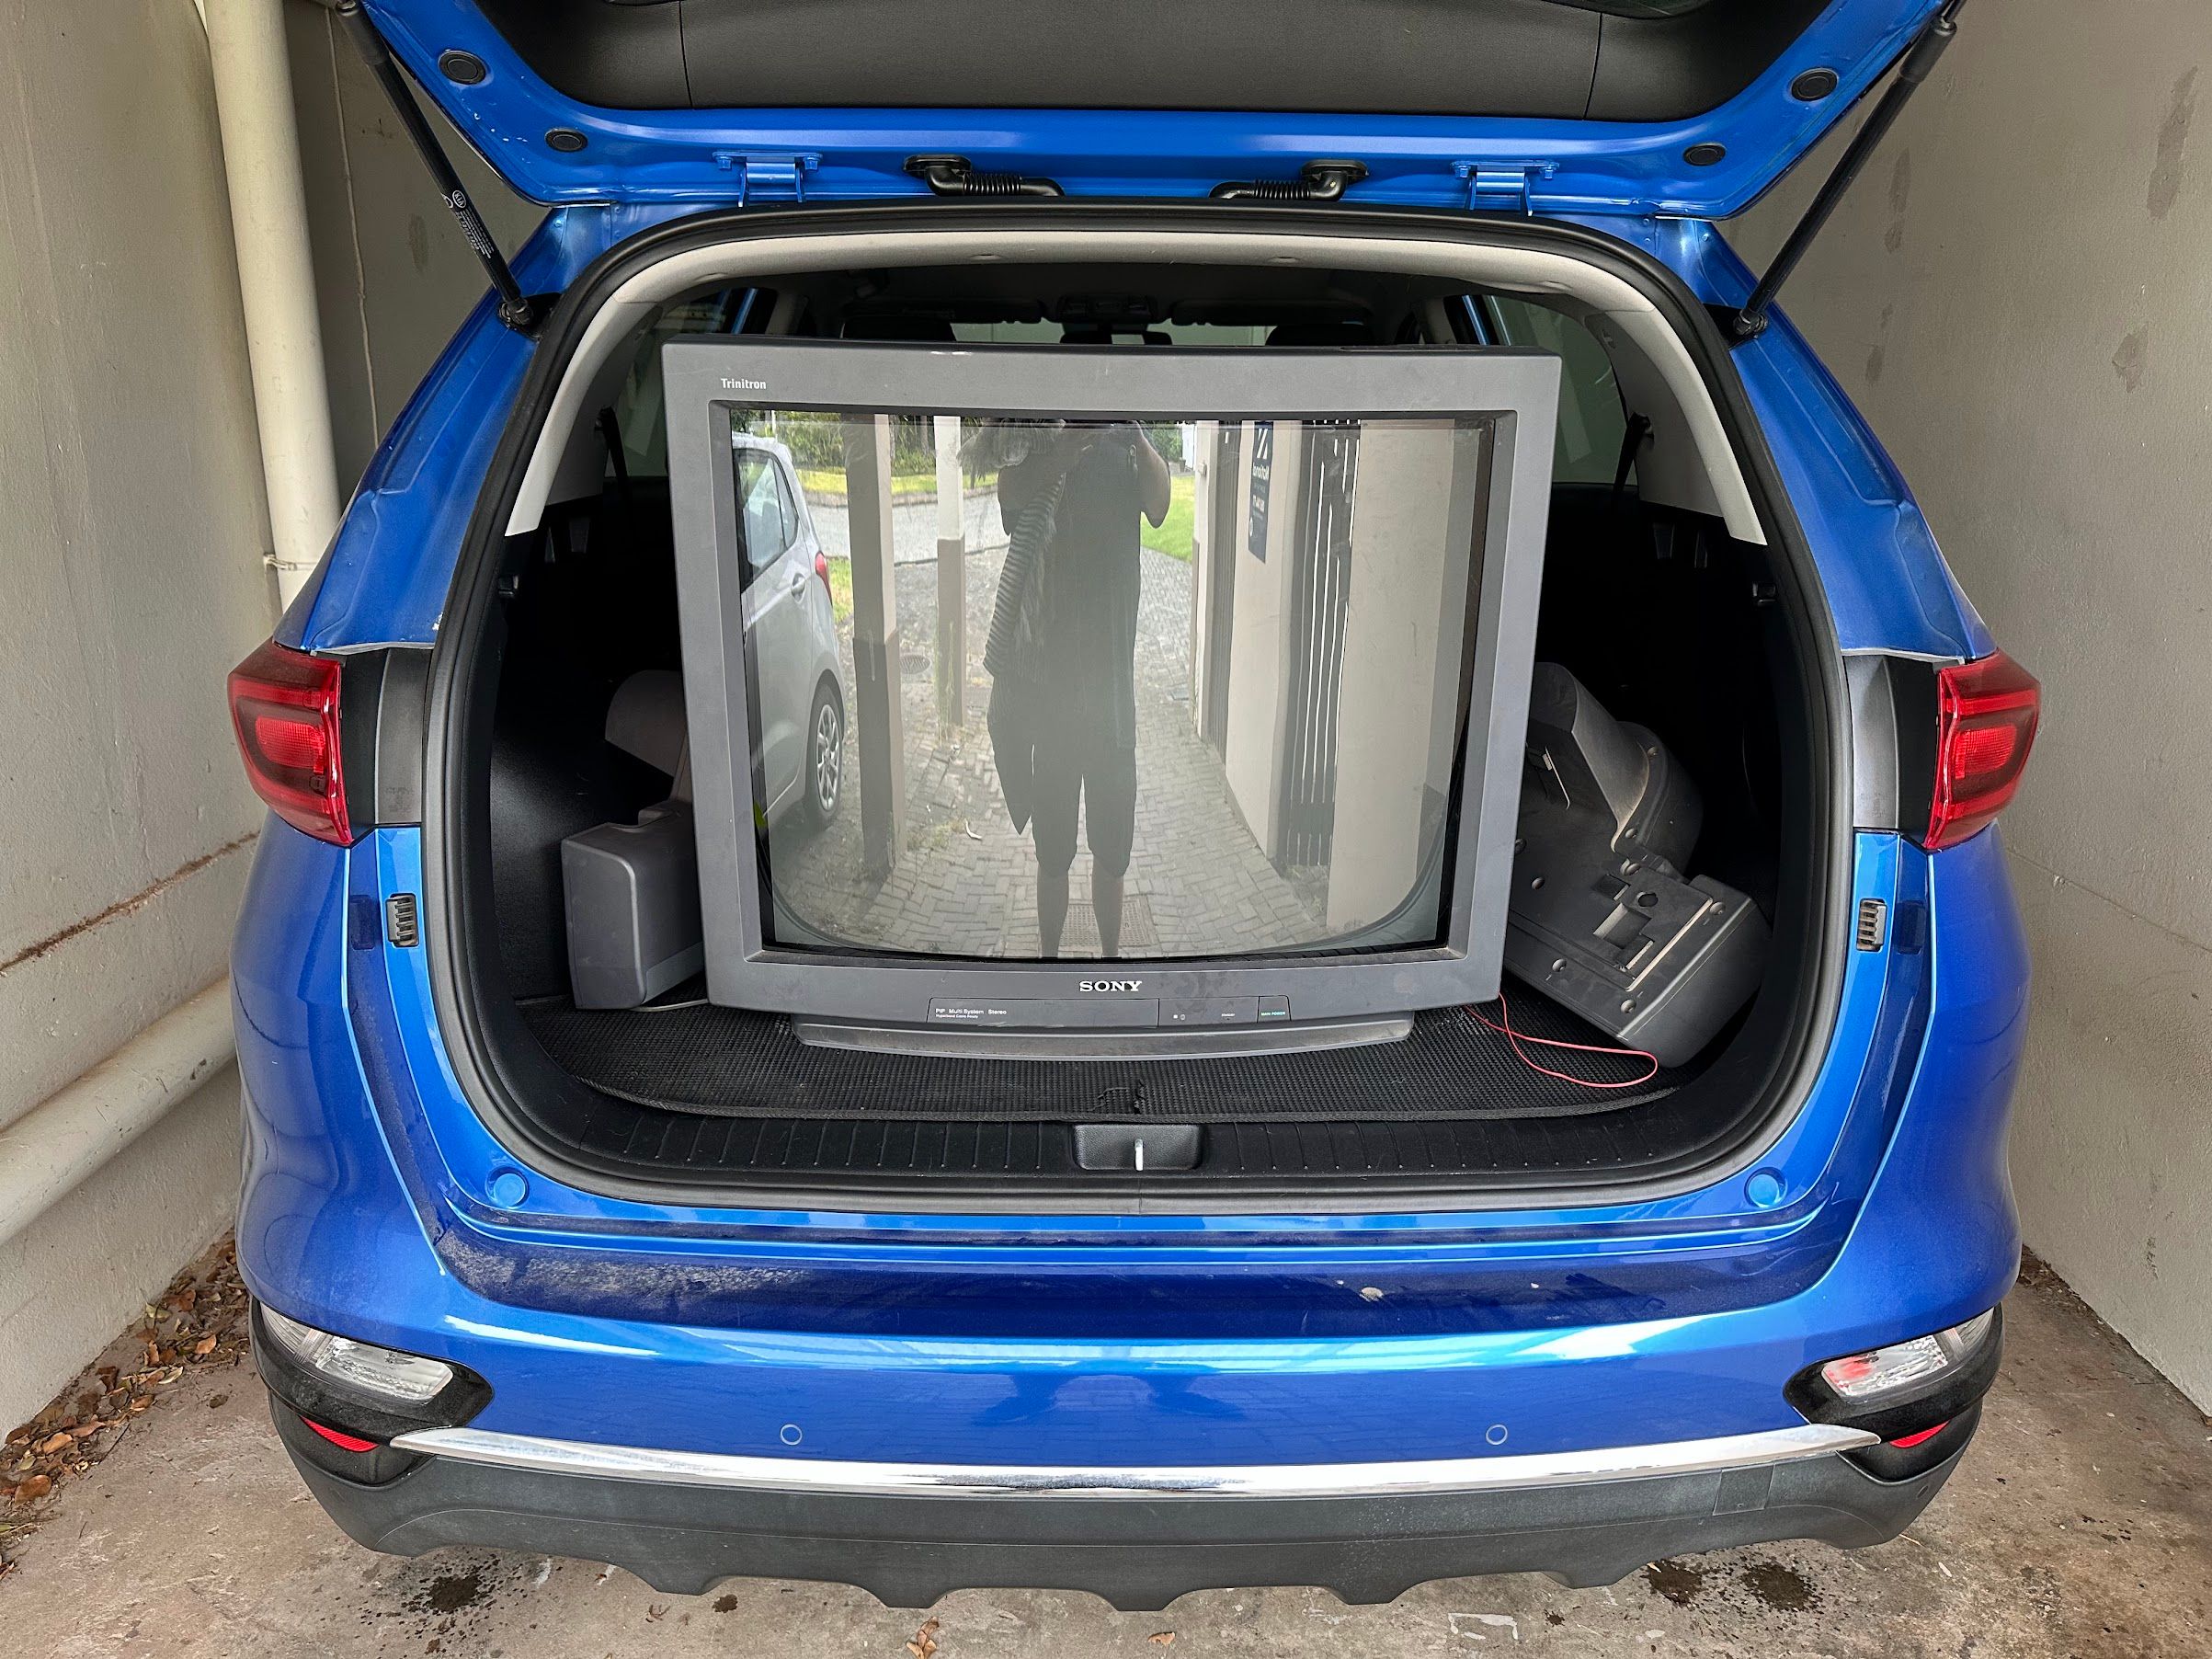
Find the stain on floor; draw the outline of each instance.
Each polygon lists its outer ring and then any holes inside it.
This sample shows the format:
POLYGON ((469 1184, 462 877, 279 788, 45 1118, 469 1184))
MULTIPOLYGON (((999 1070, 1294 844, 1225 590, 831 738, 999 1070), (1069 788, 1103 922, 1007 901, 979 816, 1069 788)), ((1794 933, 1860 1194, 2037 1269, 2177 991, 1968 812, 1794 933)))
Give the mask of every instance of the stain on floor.
POLYGON ((1642 1575, 1652 1593, 1677 1607, 1688 1608, 1702 1593, 1705 1585, 1704 1570, 1684 1561, 1665 1560, 1647 1564, 1642 1575))
POLYGON ((464 1574, 444 1573, 432 1580, 418 1601, 414 1604, 418 1608, 437 1613, 453 1613, 475 1604, 483 1596, 482 1572, 471 1572, 464 1574))
POLYGON ((1759 1604, 1775 1612, 1796 1613, 1817 1607, 1820 1597, 1810 1577, 1790 1567, 1772 1561, 1753 1561, 1742 1568, 1737 1580, 1759 1604))

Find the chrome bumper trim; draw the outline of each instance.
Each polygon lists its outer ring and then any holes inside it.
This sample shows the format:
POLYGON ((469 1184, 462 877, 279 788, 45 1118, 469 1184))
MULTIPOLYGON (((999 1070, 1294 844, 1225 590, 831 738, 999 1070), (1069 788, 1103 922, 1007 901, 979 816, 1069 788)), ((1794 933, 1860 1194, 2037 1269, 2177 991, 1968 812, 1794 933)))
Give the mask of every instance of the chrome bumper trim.
POLYGON ((412 1431, 391 1442, 397 1449, 538 1472, 734 1489, 859 1495, 1331 1498, 1493 1492, 1713 1472, 1812 1459, 1876 1442, 1875 1434, 1839 1425, 1807 1424, 1750 1434, 1625 1447, 1429 1460, 1327 1464, 1113 1467, 895 1463, 638 1448, 513 1435, 464 1427, 412 1431))

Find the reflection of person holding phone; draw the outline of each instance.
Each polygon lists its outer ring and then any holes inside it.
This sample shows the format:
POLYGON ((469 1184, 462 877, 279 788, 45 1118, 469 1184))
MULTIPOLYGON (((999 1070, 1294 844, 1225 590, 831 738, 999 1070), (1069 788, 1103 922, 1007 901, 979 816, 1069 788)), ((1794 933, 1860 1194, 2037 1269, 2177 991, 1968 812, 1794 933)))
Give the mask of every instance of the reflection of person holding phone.
POLYGON ((1032 444, 1024 457, 1000 469, 998 493, 1003 522, 1012 533, 1031 509, 1049 504, 1051 522, 1027 579, 1035 587, 1023 618, 1032 669, 1021 689, 1035 704, 1022 715, 1031 748, 1029 807, 1037 862, 1041 955, 1057 956, 1066 911, 1079 807, 1092 864, 1092 895, 1103 956, 1119 952, 1124 878, 1132 852, 1135 798, 1134 662, 1141 586, 1139 514, 1158 527, 1170 503, 1168 466, 1138 426, 1065 427, 1032 444))

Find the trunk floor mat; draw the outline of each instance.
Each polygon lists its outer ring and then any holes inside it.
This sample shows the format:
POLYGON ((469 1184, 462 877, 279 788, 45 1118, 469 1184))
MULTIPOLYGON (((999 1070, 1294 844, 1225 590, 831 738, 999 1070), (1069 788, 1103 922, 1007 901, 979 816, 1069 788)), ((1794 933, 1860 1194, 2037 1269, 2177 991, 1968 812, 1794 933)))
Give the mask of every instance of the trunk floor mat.
MULTIPOLYGON (((842 1118, 964 1122, 1092 1122, 1120 1119, 1221 1123, 1403 1121, 1576 1116, 1620 1110, 1660 1099, 1696 1075, 1696 1067, 1663 1070, 1637 1087, 1600 1089, 1542 1075, 1518 1058, 1507 1040, 1459 1008, 1420 1013, 1407 1040, 1356 1047, 1226 1058, 1075 1062, 905 1056, 802 1045, 784 1018, 694 1002, 615 1012, 576 1010, 563 998, 523 1004, 528 1025, 556 1064, 605 1095, 664 1111, 716 1117, 842 1118)), ((1533 992, 1513 999, 1512 1024, 1522 1036, 1605 1045, 1605 1035, 1533 992)), ((1538 1063, 1606 1081, 1637 1077, 1647 1061, 1535 1048, 1538 1063)))

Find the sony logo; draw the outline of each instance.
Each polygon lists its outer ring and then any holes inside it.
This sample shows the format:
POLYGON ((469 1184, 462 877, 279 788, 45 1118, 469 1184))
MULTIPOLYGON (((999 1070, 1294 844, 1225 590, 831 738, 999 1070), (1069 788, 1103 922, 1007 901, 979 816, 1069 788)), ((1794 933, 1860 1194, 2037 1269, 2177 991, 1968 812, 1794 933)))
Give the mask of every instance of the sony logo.
POLYGON ((743 377, 723 376, 720 383, 724 389, 733 391, 764 391, 768 389, 766 381, 743 377))
POLYGON ((1078 983, 1078 990, 1089 993, 1132 993, 1139 990, 1143 982, 1139 979, 1086 979, 1078 983))

